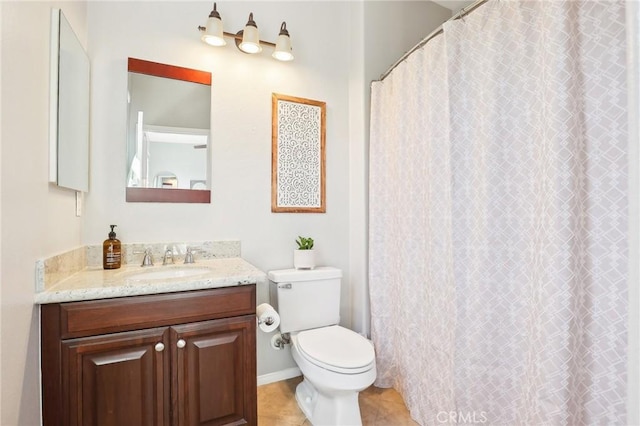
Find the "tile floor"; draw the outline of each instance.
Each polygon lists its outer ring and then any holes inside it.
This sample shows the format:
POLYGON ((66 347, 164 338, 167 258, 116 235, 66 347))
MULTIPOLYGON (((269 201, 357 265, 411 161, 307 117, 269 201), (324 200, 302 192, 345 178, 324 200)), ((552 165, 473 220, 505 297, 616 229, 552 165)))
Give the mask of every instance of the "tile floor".
MULTIPOLYGON (((295 398, 295 388, 303 377, 298 377, 283 381, 264 385, 258 387, 258 426, 309 426, 310 424, 298 407, 295 398)), ((401 396, 394 389, 383 389, 372 386, 360 393, 359 400, 363 424, 365 426, 401 426, 418 425, 411 418, 401 396)))

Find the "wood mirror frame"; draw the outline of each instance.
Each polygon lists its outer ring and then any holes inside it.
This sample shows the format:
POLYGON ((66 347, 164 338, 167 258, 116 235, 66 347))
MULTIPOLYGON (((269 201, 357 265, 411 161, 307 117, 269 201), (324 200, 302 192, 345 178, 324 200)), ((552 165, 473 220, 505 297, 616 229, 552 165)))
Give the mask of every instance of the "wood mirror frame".
MULTIPOLYGON (((126 186, 126 202, 157 202, 180 203, 210 203, 211 199, 211 189, 202 190, 163 188, 132 187, 126 186)), ((196 83, 211 86, 211 73, 209 72, 152 62, 134 58, 128 58, 128 72, 143 74, 171 79, 196 83)), ((210 158, 206 159, 210 164, 210 158)))

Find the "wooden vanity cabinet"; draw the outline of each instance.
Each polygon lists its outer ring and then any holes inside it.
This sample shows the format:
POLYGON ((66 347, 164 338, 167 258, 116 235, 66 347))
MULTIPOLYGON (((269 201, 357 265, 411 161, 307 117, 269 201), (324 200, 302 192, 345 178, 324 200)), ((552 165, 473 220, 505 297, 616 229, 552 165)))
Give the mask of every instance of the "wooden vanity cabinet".
POLYGON ((255 284, 236 287, 154 295, 42 305, 41 310, 43 420, 44 426, 53 425, 226 425, 257 424, 255 322, 255 284))

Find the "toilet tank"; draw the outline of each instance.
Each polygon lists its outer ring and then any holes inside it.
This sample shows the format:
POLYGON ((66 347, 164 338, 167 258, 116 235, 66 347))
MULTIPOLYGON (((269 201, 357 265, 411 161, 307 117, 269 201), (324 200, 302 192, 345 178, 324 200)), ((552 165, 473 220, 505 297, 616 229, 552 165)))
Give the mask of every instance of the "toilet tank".
POLYGON ((329 267, 318 267, 312 270, 301 270, 291 269, 270 271, 268 275, 270 282, 270 301, 281 317, 280 328, 281 333, 298 331, 338 324, 340 319, 340 290, 342 273, 340 269, 329 267))

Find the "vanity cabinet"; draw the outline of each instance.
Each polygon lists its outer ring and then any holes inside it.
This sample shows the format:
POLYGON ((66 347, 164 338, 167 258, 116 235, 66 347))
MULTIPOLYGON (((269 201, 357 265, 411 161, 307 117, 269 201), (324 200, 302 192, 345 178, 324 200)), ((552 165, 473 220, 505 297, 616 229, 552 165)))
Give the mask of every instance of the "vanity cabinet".
MULTIPOLYGON (((132 332, 127 332, 108 335, 65 340, 61 341, 62 403, 69 409, 62 408, 63 424, 72 425, 103 424, 169 425, 169 387, 165 380, 170 376, 169 359, 165 351, 157 351, 156 347, 164 346, 169 347, 168 329, 163 328, 132 332)), ((58 422, 45 416, 45 424, 61 424, 58 422)))
POLYGON ((42 305, 41 314, 43 413, 43 425, 194 425, 257 424, 255 322, 255 284, 235 287, 154 295, 42 305))

